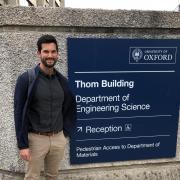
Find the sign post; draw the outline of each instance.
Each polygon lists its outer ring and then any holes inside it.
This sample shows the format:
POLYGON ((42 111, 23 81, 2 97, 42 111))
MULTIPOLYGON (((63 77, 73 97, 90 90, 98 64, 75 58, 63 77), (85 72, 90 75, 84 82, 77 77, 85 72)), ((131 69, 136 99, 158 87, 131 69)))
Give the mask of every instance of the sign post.
POLYGON ((179 102, 178 95, 178 69, 180 56, 178 52, 179 44, 179 40, 158 40, 136 39, 88 39, 68 38, 68 68, 70 85, 76 97, 77 107, 77 114, 78 116, 76 129, 70 143, 70 160, 72 164, 107 162, 131 160, 174 157, 176 152, 176 147, 178 123, 179 102))

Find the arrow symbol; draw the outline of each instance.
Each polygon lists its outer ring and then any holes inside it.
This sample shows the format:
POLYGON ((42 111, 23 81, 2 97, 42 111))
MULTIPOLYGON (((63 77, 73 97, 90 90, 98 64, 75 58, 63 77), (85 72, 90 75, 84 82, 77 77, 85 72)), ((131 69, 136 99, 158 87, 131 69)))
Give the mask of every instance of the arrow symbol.
POLYGON ((77 127, 77 132, 82 132, 83 128, 82 130, 82 127, 77 127))

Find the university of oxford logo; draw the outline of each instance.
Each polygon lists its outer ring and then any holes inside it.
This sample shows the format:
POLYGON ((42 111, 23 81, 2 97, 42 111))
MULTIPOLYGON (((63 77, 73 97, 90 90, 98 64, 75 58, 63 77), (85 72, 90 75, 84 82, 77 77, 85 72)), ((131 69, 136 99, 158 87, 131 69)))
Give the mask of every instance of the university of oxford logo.
POLYGON ((132 56, 133 58, 137 63, 140 59, 141 61, 141 59, 143 55, 143 53, 141 49, 137 48, 132 51, 132 56))

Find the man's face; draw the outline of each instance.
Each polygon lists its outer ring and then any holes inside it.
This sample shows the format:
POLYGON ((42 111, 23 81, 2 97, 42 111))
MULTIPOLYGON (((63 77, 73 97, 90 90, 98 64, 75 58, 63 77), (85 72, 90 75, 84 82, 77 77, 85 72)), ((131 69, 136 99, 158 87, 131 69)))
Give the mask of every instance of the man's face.
POLYGON ((41 61, 41 62, 45 67, 50 68, 54 67, 54 66, 56 63, 58 58, 58 54, 55 43, 44 43, 40 46, 42 47, 41 51, 38 51, 38 56, 40 57, 41 61))

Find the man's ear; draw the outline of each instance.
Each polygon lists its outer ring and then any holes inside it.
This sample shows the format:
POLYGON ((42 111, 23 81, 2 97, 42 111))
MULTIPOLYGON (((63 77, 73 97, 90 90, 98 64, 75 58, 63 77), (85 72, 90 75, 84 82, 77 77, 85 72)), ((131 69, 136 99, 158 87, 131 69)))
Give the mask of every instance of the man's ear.
POLYGON ((40 53, 41 55, 40 51, 37 51, 37 56, 40 57, 40 53))

